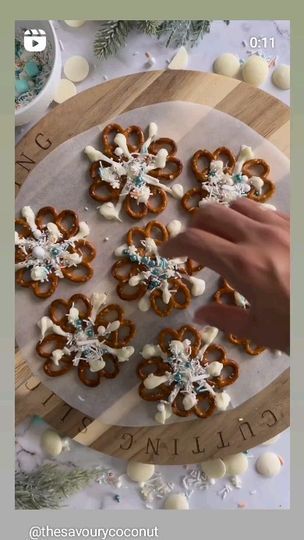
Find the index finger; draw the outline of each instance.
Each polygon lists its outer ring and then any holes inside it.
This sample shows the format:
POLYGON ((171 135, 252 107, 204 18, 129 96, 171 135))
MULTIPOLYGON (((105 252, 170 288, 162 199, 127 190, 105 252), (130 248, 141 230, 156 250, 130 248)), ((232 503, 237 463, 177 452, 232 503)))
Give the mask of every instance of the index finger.
POLYGON ((188 228, 183 232, 170 240, 161 246, 160 251, 161 255, 166 257, 187 256, 201 264, 210 268, 234 283, 235 283, 238 272, 239 262, 239 250, 237 245, 225 239, 203 230, 192 228, 188 228))

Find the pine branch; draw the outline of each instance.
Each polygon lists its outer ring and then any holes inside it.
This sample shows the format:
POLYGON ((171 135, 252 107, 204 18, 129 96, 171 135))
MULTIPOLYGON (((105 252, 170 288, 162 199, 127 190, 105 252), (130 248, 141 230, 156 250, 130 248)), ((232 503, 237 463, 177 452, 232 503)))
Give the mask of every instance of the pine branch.
POLYGON ((210 32, 210 25, 212 21, 206 20, 199 21, 185 20, 181 21, 179 20, 175 21, 163 21, 158 30, 157 37, 159 38, 164 35, 168 34, 166 45, 166 47, 172 47, 176 48, 182 46, 187 46, 191 48, 198 44, 205 34, 210 32))
POLYGON ((101 471, 98 469, 87 470, 76 467, 70 470, 56 464, 46 464, 29 473, 21 471, 16 472, 15 481, 15 505, 16 509, 40 509, 44 508, 57 509, 61 507, 61 504, 64 499, 85 488, 94 480, 100 477, 101 471))
POLYGON ((162 23, 162 21, 156 21, 158 20, 153 21, 149 21, 143 20, 145 21, 136 21, 136 28, 140 31, 150 36, 157 36, 157 33, 159 28, 162 23))
POLYGON ((104 21, 101 27, 96 34, 94 44, 94 52, 97 57, 101 59, 105 59, 112 55, 116 54, 121 47, 125 44, 127 36, 130 30, 132 25, 132 21, 121 21, 118 20, 114 21, 104 21))

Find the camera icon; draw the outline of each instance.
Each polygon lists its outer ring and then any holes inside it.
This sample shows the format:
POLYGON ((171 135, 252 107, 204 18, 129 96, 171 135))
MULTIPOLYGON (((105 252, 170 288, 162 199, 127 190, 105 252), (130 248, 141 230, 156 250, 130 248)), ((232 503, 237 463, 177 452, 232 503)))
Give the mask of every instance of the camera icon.
POLYGON ((26 51, 31 52, 41 52, 45 50, 46 46, 46 34, 44 30, 40 29, 29 29, 24 32, 24 47, 26 51))

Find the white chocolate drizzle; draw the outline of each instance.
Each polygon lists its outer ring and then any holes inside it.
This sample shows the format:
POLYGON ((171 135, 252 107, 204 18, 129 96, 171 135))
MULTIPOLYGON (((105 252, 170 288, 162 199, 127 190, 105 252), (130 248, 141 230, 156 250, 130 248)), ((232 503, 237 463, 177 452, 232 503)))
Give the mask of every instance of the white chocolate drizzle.
POLYGON ((169 187, 147 173, 155 169, 165 169, 168 153, 165 148, 160 148, 156 155, 148 154, 148 149, 151 143, 155 140, 158 130, 157 126, 153 121, 149 126, 149 134, 147 139, 143 144, 139 152, 135 153, 129 152, 125 135, 119 132, 115 137, 114 141, 117 146, 114 151, 115 155, 121 160, 118 162, 91 146, 86 146, 84 151, 90 161, 93 162, 99 161, 100 165, 99 172, 101 180, 108 183, 114 189, 122 189, 117 203, 107 202, 98 207, 100 213, 106 220, 112 220, 121 221, 120 214, 124 199, 129 195, 135 200, 138 205, 142 203, 146 206, 151 195, 151 191, 150 186, 155 186, 163 190, 174 197, 179 198, 183 197, 183 187, 179 184, 169 187), (103 163, 109 164, 109 167, 104 167, 103 163))
MULTIPOLYGON (((114 254, 119 257, 123 256, 128 258, 133 263, 145 268, 129 279, 129 286, 134 287, 141 283, 147 285, 147 290, 145 294, 138 302, 138 307, 140 311, 145 312, 150 309, 150 296, 153 290, 160 289, 162 293, 162 300, 165 304, 169 304, 172 294, 170 279, 182 279, 189 282, 189 288, 192 296, 198 296, 203 294, 205 289, 205 280, 190 276, 186 273, 180 273, 184 270, 187 257, 183 257, 170 259, 159 256, 157 245, 151 237, 141 241, 141 244, 144 248, 144 253, 140 254, 137 246, 124 244, 115 249, 114 254)), ((180 231, 181 225, 177 219, 173 222, 169 223, 168 230, 173 230, 173 232, 180 231)))
POLYGON ((253 158, 254 156, 252 148, 242 144, 232 175, 224 172, 224 163, 220 160, 211 161, 209 168, 208 180, 201 185, 204 191, 204 195, 198 204, 202 206, 207 203, 214 202, 228 206, 235 200, 241 197, 246 197, 253 187, 256 195, 261 195, 264 182, 260 177, 256 176, 249 178, 242 172, 242 168, 245 162, 253 158))
POLYGON ((69 356, 73 355, 73 365, 77 367, 80 361, 85 361, 89 364, 91 372, 96 372, 101 370, 105 367, 106 363, 103 357, 107 354, 113 355, 120 362, 128 361, 134 352, 133 346, 125 346, 121 348, 115 348, 108 346, 105 342, 108 337, 120 328, 120 321, 116 320, 107 324, 107 326, 100 326, 96 329, 94 325, 95 320, 101 308, 105 304, 106 296, 104 293, 94 293, 91 297, 92 309, 90 318, 86 320, 79 319, 79 311, 73 304, 67 315, 68 322, 75 328, 75 332, 65 332, 48 317, 44 316, 38 323, 41 333, 41 342, 47 334, 54 333, 66 337, 66 342, 63 348, 54 350, 51 356, 53 363, 59 367, 61 359, 65 356, 69 356))
POLYGON ((42 231, 36 227, 35 216, 33 210, 28 206, 24 206, 21 212, 32 232, 32 236, 25 237, 21 237, 15 231, 15 245, 21 250, 25 259, 15 264, 15 271, 24 268, 29 269, 32 280, 42 282, 49 281, 49 275, 54 274, 60 278, 64 277, 61 269, 69 267, 75 267, 82 262, 82 257, 78 252, 70 253, 70 249, 75 247, 75 242, 87 237, 90 231, 88 225, 84 222, 79 222, 79 230, 77 234, 68 239, 63 239, 58 227, 52 222, 46 224, 42 231))
MULTIPOLYGON (((224 410, 229 405, 230 397, 226 392, 217 392, 210 383, 213 377, 219 377, 224 365, 220 362, 215 361, 209 364, 202 366, 203 353, 201 349, 197 355, 193 357, 190 339, 181 340, 171 340, 168 347, 168 353, 164 353, 161 349, 159 345, 146 344, 140 354, 146 359, 160 356, 164 362, 170 365, 171 370, 160 376, 151 373, 144 379, 143 383, 146 389, 152 390, 162 385, 172 386, 172 388, 167 401, 161 401, 158 406, 158 411, 154 419, 160 423, 164 423, 169 416, 168 411, 173 412, 171 410, 172 404, 180 392, 183 397, 182 402, 185 410, 189 411, 197 404, 199 395, 204 392, 209 392, 215 399, 216 407, 220 410, 224 410)), ((210 330, 205 333, 210 335, 210 330)))

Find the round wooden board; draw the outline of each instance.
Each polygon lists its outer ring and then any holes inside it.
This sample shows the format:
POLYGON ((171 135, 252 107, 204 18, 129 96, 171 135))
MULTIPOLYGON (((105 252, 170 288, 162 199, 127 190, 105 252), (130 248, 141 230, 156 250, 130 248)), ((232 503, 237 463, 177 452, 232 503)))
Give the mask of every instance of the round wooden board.
MULTIPOLYGON (((17 351, 16 360, 16 423, 20 422, 28 415, 39 415, 63 435, 68 435, 81 443, 120 458, 163 464, 182 464, 199 462, 214 456, 221 456, 246 450, 272 437, 289 426, 289 368, 262 391, 238 407, 202 421, 198 419, 164 426, 136 427, 106 426, 74 409, 45 387, 31 373, 26 363, 17 351)), ((154 103, 178 100, 204 104, 231 115, 246 124, 279 148, 285 155, 289 157, 290 119, 289 107, 268 94, 237 80, 207 73, 188 71, 169 71, 151 71, 112 80, 85 91, 52 110, 31 129, 16 147, 16 190, 18 191, 32 169, 58 146, 70 138, 96 125, 107 122, 126 111, 154 103)))

